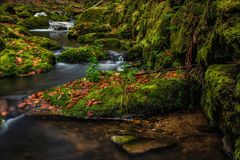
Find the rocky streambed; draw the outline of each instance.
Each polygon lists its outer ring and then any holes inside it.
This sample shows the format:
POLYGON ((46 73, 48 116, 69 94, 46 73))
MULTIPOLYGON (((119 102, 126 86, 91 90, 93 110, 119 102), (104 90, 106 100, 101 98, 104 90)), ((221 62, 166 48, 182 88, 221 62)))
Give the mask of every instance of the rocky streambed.
POLYGON ((214 129, 210 127, 208 123, 201 113, 197 112, 184 112, 163 116, 153 117, 146 120, 118 121, 108 121, 100 120, 96 121, 90 120, 79 121, 79 120, 53 116, 23 116, 7 121, 1 130, 0 143, 0 159, 6 159, 10 160, 21 159, 66 159, 70 160, 81 159, 104 159, 108 160, 112 159, 121 160, 131 159, 135 160, 153 160, 162 159, 173 160, 177 159, 182 160, 190 160, 194 159, 199 160, 212 159, 227 160, 221 148, 221 140, 220 136, 214 129))

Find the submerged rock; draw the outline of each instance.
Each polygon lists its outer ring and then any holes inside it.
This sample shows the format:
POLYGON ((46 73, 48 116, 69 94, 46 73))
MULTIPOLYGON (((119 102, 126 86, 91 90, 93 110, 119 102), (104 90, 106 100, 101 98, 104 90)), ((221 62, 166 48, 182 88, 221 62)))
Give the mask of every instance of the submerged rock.
POLYGON ((119 145, 120 145, 134 141, 138 140, 137 139, 135 136, 126 135, 124 136, 112 136, 111 139, 113 142, 119 145))
POLYGON ((144 154, 150 151, 162 149, 169 147, 170 147, 176 144, 175 141, 169 138, 155 139, 143 139, 128 135, 129 136, 113 136, 111 139, 114 143, 118 145, 124 150, 128 153, 132 155, 139 155, 144 154))

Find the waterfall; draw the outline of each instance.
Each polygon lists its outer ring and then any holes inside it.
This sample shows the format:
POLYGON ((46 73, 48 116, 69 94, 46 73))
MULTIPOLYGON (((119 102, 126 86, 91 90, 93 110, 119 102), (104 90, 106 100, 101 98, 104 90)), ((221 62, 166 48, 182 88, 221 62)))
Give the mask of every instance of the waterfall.
POLYGON ((119 52, 115 51, 109 51, 109 54, 112 61, 124 61, 124 53, 119 52))

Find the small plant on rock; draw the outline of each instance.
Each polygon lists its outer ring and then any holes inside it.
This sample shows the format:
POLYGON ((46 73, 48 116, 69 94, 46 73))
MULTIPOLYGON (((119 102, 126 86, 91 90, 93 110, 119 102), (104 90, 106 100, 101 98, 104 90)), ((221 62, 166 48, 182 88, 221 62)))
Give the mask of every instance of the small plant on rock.
POLYGON ((86 77, 89 81, 94 82, 98 82, 100 79, 100 71, 98 70, 99 62, 96 57, 93 57, 89 58, 89 61, 90 63, 86 73, 86 77))

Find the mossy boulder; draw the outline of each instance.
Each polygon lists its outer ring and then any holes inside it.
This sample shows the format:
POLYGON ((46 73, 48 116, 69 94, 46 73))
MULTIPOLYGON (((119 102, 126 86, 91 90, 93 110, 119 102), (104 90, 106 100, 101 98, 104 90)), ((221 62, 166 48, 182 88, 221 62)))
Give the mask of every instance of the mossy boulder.
POLYGON ((126 136, 112 136, 111 139, 115 144, 122 145, 130 142, 138 140, 137 139, 137 137, 129 135, 124 135, 126 136))
POLYGON ((56 41, 43 37, 33 36, 32 36, 28 39, 31 41, 35 43, 40 45, 42 47, 49 50, 56 50, 62 48, 56 41))
POLYGON ((55 63, 55 57, 53 53, 33 43, 29 43, 29 41, 26 41, 22 39, 8 39, 7 41, 6 48, 0 52, 0 76, 15 76, 33 74, 49 71, 51 69, 52 69, 55 63))
MULTIPOLYGON (((205 113, 212 125, 219 127, 224 132, 225 136, 232 137, 234 143, 235 139, 240 136, 240 121, 239 102, 240 104, 239 97, 239 80, 240 66, 235 64, 221 64, 219 65, 211 65, 208 69, 205 74, 205 79, 206 83, 204 89, 204 93, 202 99, 202 106, 205 113)), ((229 146, 233 146, 235 144, 228 144, 229 146)), ((234 153, 234 151, 231 152, 234 153)))
POLYGON ((18 24, 30 29, 34 29, 38 28, 47 27, 49 24, 49 18, 46 16, 40 16, 38 17, 32 17, 21 20, 18 24))
POLYGON ((61 62, 63 62, 74 63, 85 62, 89 61, 90 58, 94 57, 99 61, 107 58, 107 52, 100 47, 96 46, 81 46, 83 47, 75 48, 66 48, 62 53, 62 54, 57 57, 57 60, 61 62))
POLYGON ((117 49, 128 50, 132 46, 131 42, 123 40, 122 40, 115 38, 101 38, 103 39, 99 39, 95 41, 94 40, 94 44, 103 46, 104 48, 113 49, 117 49))
POLYGON ((98 33, 91 33, 79 36, 78 38, 78 42, 80 43, 84 43, 82 44, 86 43, 89 44, 87 43, 92 43, 97 40, 99 39, 106 38, 119 38, 119 35, 118 34, 109 32, 109 33, 100 32, 98 33))
POLYGON ((106 38, 102 39, 99 39, 94 42, 95 44, 100 45, 101 45, 105 48, 112 48, 110 49, 114 48, 116 49, 117 48, 121 48, 121 41, 119 39, 115 38, 106 38))
POLYGON ((76 23, 79 24, 77 23, 87 22, 102 23, 103 25, 104 21, 104 18, 107 18, 105 17, 104 16, 104 12, 106 12, 106 8, 102 7, 94 7, 92 8, 91 8, 85 11, 79 15, 77 20, 76 23))
POLYGON ((111 32, 112 28, 109 24, 104 24, 88 23, 81 23, 76 26, 70 29, 70 31, 68 33, 68 38, 77 38, 79 36, 91 33, 97 33, 101 32, 99 33, 106 32, 111 32))
POLYGON ((130 76, 131 74, 125 75, 114 75, 104 77, 100 82, 93 83, 83 79, 83 80, 76 81, 71 84, 48 90, 44 94, 45 99, 53 105, 57 106, 61 106, 61 112, 59 113, 66 116, 82 118, 90 116, 99 117, 120 117, 127 113, 137 115, 146 115, 166 113, 171 111, 182 110, 193 106, 197 101, 197 87, 191 80, 182 78, 161 78, 150 80, 146 83, 138 82, 142 78, 135 79, 135 76, 130 76), (76 96, 82 96, 78 99, 74 98, 76 96), (76 100, 72 101, 71 102, 71 97, 76 100))

